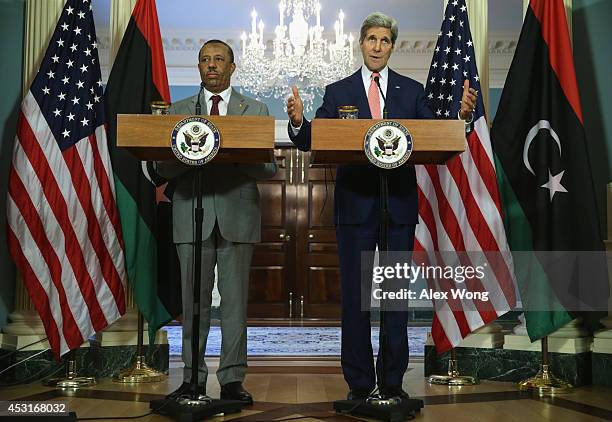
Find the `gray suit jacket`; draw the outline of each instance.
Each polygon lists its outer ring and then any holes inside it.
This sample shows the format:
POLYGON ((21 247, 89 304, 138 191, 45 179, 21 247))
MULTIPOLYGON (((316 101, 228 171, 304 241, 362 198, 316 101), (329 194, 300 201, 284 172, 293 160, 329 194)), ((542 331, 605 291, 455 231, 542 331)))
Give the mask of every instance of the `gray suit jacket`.
MULTIPOLYGON (((217 164, 213 161, 203 167, 203 202, 204 216, 202 241, 209 237, 217 220, 222 238, 233 242, 248 243, 258 243, 261 237, 261 221, 260 200, 256 181, 274 177, 278 167, 275 163, 265 164, 217 164)), ((156 163, 157 173, 168 179, 178 178, 173 198, 173 239, 175 243, 190 243, 195 240, 193 219, 196 202, 193 193, 195 168, 175 160, 156 163)), ((228 115, 250 115, 269 116, 266 104, 244 96, 233 89, 228 106, 228 115)), ((197 96, 193 96, 173 104, 169 110, 171 114, 194 115, 197 96)), ((203 94, 201 100, 203 113, 208 113, 203 94)))

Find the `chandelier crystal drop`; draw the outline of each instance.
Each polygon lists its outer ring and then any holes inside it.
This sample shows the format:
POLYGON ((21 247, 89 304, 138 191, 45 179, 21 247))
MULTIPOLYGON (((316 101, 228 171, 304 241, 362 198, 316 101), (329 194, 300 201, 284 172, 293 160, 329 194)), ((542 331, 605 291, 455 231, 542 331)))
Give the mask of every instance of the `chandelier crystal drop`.
POLYGON ((324 28, 321 24, 321 4, 315 0, 281 0, 279 4, 279 22, 274 31, 275 35, 271 54, 266 54, 266 45, 263 39, 264 24, 262 19, 257 20, 257 13, 254 8, 251 13, 252 20, 250 33, 243 32, 241 37, 242 47, 241 62, 238 75, 240 85, 258 97, 273 97, 277 99, 284 99, 289 95, 291 85, 297 85, 306 111, 312 110, 313 101, 317 94, 322 95, 325 86, 349 75, 353 70, 353 52, 354 38, 352 33, 346 34, 344 30, 344 14, 341 9, 334 26, 335 40, 329 41, 323 38, 324 28), (307 20, 316 15, 316 25, 310 26, 307 20))

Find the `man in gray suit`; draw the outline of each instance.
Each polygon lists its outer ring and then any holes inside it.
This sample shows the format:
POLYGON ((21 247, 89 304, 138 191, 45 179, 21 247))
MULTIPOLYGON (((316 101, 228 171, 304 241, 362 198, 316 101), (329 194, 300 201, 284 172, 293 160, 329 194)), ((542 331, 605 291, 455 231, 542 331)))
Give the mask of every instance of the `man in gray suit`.
MULTIPOLYGON (((217 377, 221 386, 221 399, 238 400, 252 405, 252 397, 242 385, 247 370, 246 337, 246 313, 248 294, 249 273, 254 244, 260 241, 261 219, 259 196, 256 181, 273 177, 277 170, 276 164, 215 164, 214 160, 203 167, 203 201, 204 217, 202 233, 202 270, 200 299, 200 344, 199 393, 205 395, 208 370, 203 357, 210 325, 210 313, 215 275, 214 268, 217 264, 218 287, 221 298, 220 310, 222 340, 220 361, 217 377)), ((176 161, 156 162, 158 174, 169 179, 178 178, 173 198, 173 239, 178 251, 181 269, 183 313, 183 339, 182 358, 185 365, 182 385, 169 397, 177 397, 189 392, 189 384, 191 377, 191 354, 194 248, 194 212, 196 201, 193 190, 196 169, 176 161)), ((210 115, 269 115, 267 106, 263 103, 241 95, 230 86, 230 79, 236 67, 232 48, 220 40, 210 40, 204 44, 199 53, 199 68, 203 88, 198 95, 179 101, 169 109, 172 114, 192 115, 200 112, 210 115)))

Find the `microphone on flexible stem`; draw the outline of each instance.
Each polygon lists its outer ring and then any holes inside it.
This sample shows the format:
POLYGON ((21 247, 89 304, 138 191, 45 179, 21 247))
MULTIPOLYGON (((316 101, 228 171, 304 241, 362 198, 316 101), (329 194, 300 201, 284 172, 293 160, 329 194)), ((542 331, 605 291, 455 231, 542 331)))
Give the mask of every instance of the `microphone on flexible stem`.
POLYGON ((200 99, 202 92, 205 87, 205 86, 204 82, 201 82, 200 85, 200 89, 198 95, 197 101, 195 105, 195 113, 196 115, 200 115, 201 113, 201 104, 200 99))
POLYGON ((381 87, 379 77, 375 75, 374 80, 383 99, 384 103, 383 110, 383 117, 384 119, 388 119, 388 114, 387 110, 386 99, 381 87))

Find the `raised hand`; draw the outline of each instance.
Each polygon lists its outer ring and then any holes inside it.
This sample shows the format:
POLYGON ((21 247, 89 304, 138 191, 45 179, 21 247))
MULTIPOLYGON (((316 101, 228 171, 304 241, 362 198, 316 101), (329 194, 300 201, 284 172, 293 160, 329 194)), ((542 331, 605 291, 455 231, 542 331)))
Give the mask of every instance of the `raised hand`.
POLYGON ((293 96, 288 98, 287 103, 287 113, 289 118, 291 122, 294 127, 299 127, 302 125, 303 117, 303 109, 304 111, 303 103, 299 95, 298 88, 294 85, 292 89, 293 96))
POLYGON ((469 87, 469 80, 465 79, 463 87, 463 92, 460 111, 460 118, 463 120, 468 120, 473 112, 476 106, 478 93, 475 89, 469 87))

